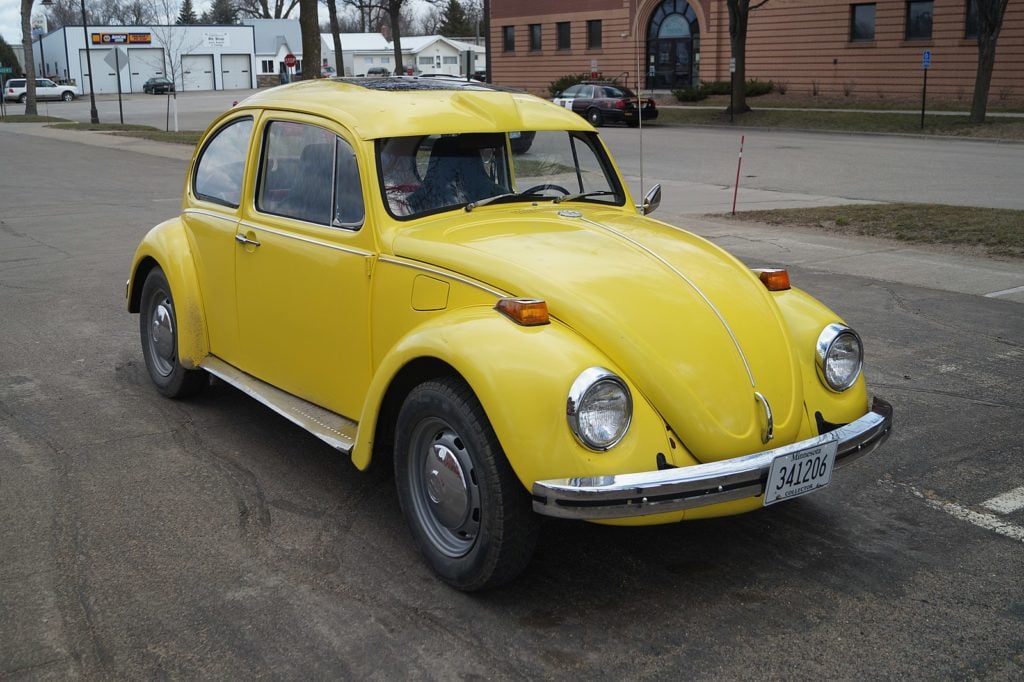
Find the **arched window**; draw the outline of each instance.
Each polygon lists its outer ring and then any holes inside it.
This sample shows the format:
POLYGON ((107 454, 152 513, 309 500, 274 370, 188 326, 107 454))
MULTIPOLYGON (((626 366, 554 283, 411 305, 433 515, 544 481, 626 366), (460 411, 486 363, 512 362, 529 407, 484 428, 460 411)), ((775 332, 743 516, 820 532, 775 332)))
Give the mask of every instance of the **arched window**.
POLYGON ((665 0, 651 13, 647 35, 647 88, 675 88, 692 86, 698 78, 697 69, 699 54, 700 29, 696 13, 686 0, 665 0))

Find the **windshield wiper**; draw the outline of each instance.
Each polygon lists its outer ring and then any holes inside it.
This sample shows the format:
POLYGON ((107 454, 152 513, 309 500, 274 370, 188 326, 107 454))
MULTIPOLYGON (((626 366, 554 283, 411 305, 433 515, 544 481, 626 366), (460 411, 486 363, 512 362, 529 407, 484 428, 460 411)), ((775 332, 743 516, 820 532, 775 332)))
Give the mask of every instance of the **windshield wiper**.
POLYGON ((605 190, 594 190, 590 191, 582 192, 572 194, 568 194, 554 199, 554 203, 558 204, 566 201, 570 201, 595 196, 601 196, 614 195, 614 192, 605 190))
POLYGON ((508 201, 523 200, 530 198, 546 198, 540 194, 535 192, 529 193, 523 193, 511 192, 484 198, 467 204, 464 207, 466 212, 470 212, 475 208, 494 203, 499 203, 508 201))

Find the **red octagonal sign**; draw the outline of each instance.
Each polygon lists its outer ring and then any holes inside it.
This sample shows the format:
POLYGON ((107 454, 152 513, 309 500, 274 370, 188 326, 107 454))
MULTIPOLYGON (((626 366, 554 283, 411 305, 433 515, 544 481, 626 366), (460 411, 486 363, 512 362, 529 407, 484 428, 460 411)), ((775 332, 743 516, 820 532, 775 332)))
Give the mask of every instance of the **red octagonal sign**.
POLYGON ((284 57, 284 61, 285 65, 289 68, 293 68, 297 62, 296 58, 294 54, 289 53, 284 57))

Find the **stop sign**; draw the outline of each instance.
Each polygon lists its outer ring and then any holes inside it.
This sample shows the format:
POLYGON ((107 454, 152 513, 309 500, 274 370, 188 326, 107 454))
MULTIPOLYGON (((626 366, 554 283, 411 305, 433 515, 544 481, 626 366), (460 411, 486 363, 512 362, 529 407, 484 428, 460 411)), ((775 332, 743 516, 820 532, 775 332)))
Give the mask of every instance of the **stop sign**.
POLYGON ((297 62, 296 58, 294 54, 288 53, 284 58, 284 62, 287 68, 292 68, 295 66, 297 62))

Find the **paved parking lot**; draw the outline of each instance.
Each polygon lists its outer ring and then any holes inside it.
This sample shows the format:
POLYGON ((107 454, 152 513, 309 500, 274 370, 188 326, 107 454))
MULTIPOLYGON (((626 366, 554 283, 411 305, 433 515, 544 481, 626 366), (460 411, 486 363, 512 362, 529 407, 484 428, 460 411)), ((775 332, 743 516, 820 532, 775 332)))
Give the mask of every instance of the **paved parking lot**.
MULTIPOLYGON (((392 482, 363 476, 328 447, 222 383, 190 403, 164 400, 150 386, 138 345, 138 319, 123 310, 124 283, 134 246, 151 225, 177 212, 185 162, 174 157, 18 134, 0 129, 0 379, 0 677, 51 678, 251 677, 585 679, 916 678, 1020 679, 1024 672, 1024 437, 1024 318, 1020 302, 968 290, 947 278, 919 283, 901 270, 898 249, 885 272, 843 267, 841 262, 883 252, 872 242, 851 243, 786 231, 765 235, 753 226, 694 223, 748 261, 766 257, 790 266, 794 282, 841 312, 866 340, 869 385, 897 406, 897 430, 881 452, 842 471, 827 491, 741 517, 638 530, 548 521, 535 559, 520 581, 482 596, 457 593, 438 583, 418 557, 401 519, 392 482), (32 159, 10 173, 12 159, 32 159)), ((1021 264, 970 259, 936 250, 932 267, 984 271, 986 261, 999 277, 1024 277, 1021 264)), ((684 219, 680 207, 667 206, 660 216, 684 219)))

